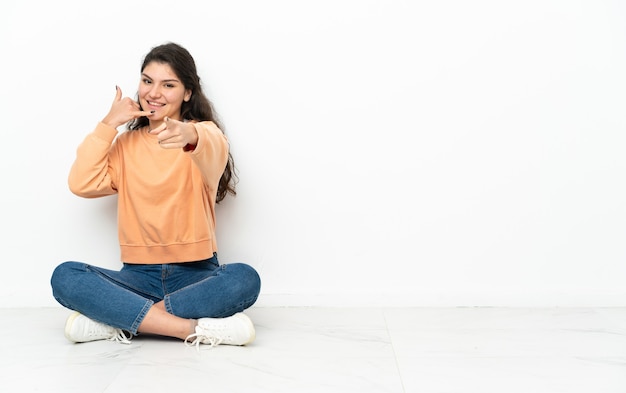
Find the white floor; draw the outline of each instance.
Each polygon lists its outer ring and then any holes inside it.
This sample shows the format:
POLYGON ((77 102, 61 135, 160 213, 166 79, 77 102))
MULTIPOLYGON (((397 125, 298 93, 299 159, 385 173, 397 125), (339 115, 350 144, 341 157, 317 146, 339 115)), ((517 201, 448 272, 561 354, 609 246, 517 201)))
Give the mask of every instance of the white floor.
POLYGON ((248 347, 189 348, 179 340, 151 337, 136 337, 130 346, 106 341, 71 345, 63 336, 64 321, 69 312, 60 308, 1 309, 0 372, 2 391, 27 392, 169 392, 314 392, 527 393, 626 393, 626 308, 507 309, 502 308, 253 308, 245 312, 256 322, 257 340, 248 347))

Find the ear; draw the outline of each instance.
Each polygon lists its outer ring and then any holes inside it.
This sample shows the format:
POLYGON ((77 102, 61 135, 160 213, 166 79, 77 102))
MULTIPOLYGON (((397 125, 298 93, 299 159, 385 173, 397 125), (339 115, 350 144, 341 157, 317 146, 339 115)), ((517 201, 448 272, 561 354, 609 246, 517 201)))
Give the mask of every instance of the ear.
POLYGON ((192 95, 192 91, 190 90, 186 90, 185 93, 184 98, 184 102, 188 102, 190 99, 192 95))

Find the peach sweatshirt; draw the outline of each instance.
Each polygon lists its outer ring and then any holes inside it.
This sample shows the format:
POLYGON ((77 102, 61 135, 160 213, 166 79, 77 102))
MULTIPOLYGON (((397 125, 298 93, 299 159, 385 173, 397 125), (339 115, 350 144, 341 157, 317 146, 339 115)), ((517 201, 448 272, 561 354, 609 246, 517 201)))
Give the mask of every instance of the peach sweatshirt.
POLYGON ((190 152, 185 152, 181 149, 164 149, 159 146, 156 136, 148 133, 146 129, 118 133, 116 129, 102 123, 78 146, 76 158, 69 173, 68 184, 71 191, 81 197, 94 198, 118 193, 118 233, 122 261, 127 263, 152 264, 196 261, 210 258, 217 249, 215 234, 215 208, 217 187, 227 162, 229 145, 226 136, 220 131, 201 122, 194 123, 199 137, 196 148, 190 152))

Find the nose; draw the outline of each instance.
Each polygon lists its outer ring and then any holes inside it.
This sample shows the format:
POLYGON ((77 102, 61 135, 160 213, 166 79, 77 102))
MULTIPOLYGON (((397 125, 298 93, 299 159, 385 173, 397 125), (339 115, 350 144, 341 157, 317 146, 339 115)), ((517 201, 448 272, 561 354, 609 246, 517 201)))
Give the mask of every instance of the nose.
POLYGON ((154 84, 151 88, 149 92, 149 96, 153 98, 156 98, 160 96, 161 94, 161 89, 159 85, 158 84, 154 84))

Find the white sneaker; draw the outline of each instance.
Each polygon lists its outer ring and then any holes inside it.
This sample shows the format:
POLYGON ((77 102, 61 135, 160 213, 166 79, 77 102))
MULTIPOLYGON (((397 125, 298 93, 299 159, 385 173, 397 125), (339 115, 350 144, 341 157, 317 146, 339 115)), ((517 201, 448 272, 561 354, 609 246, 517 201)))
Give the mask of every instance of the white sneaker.
POLYGON ((185 340, 186 345, 199 347, 199 344, 207 344, 213 347, 220 344, 241 346, 251 343, 256 338, 254 325, 248 316, 240 312, 229 317, 223 318, 204 318, 198 319, 198 324, 195 329, 195 333, 188 336, 185 340))
POLYGON ((65 336, 68 340, 76 343, 100 340, 107 340, 120 342, 126 344, 130 344, 130 337, 127 337, 121 329, 114 328, 105 324, 94 321, 83 315, 78 312, 75 312, 67 318, 65 329, 65 336))

